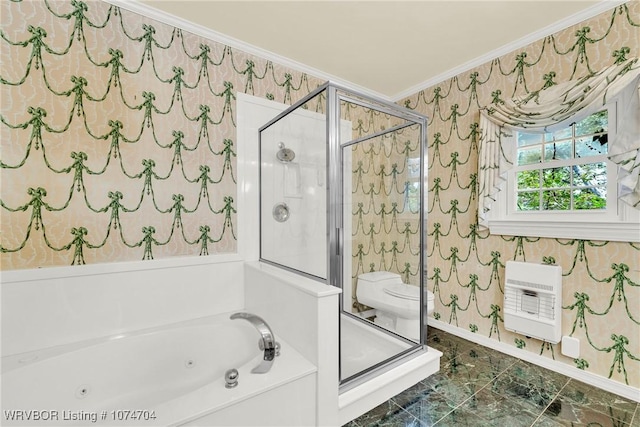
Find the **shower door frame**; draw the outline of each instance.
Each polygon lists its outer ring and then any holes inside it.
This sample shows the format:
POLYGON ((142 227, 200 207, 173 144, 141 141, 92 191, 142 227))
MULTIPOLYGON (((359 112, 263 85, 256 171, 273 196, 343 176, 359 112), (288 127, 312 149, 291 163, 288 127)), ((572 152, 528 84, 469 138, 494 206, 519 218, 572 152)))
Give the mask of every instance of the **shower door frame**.
MULTIPOLYGON (((420 299, 420 338, 418 343, 344 310, 344 291, 340 296, 339 315, 346 315, 375 329, 412 345, 411 347, 365 369, 347 378, 342 378, 342 363, 339 359, 339 383, 342 391, 356 385, 371 372, 394 365, 394 361, 400 360, 426 348, 425 342, 426 322, 426 278, 424 274, 425 214, 427 202, 425 186, 427 165, 426 136, 427 118, 420 114, 412 112, 398 105, 358 93, 338 85, 330 84, 327 89, 327 109, 329 116, 327 123, 328 141, 329 183, 335 183, 335 188, 329 188, 328 214, 331 218, 328 225, 329 237, 328 257, 330 269, 331 284, 344 290, 344 208, 343 150, 348 147, 416 124, 420 126, 419 148, 420 158, 420 196, 419 223, 420 227, 419 248, 419 285, 421 290, 420 299), (340 110, 342 101, 377 111, 405 120, 403 124, 342 143, 340 139, 340 110)), ((341 355, 341 337, 339 336, 339 354, 341 355)), ((343 332, 339 326, 339 335, 343 332)))
MULTIPOLYGON (((327 258, 326 277, 322 277, 273 261, 263 258, 262 247, 263 249, 262 240, 262 205, 263 201, 262 188, 262 132, 274 124, 295 111, 303 105, 329 88, 332 83, 326 82, 292 105, 284 110, 258 129, 258 218, 259 226, 258 239, 259 261, 303 276, 318 281, 330 284, 330 270, 331 261, 327 258)), ((329 128, 330 121, 328 115, 330 110, 327 103, 327 110, 325 114, 326 132, 327 142, 330 133, 329 128)), ((327 227, 329 223, 330 212, 329 199, 330 190, 327 188, 327 227)), ((329 179, 328 170, 330 161, 328 155, 329 150, 327 146, 326 169, 327 167, 327 187, 329 187, 329 179)), ((327 243, 327 247, 331 246, 327 243)))
MULTIPOLYGON (((258 159, 259 171, 258 176, 259 214, 259 261, 343 289, 344 271, 344 255, 343 148, 415 124, 420 125, 420 201, 419 222, 420 226, 419 249, 419 285, 421 290, 420 301, 420 338, 418 343, 356 316, 344 310, 344 293, 340 297, 339 315, 346 315, 366 324, 366 326, 383 332, 413 346, 381 362, 367 368, 343 380, 339 371, 340 390, 343 391, 357 384, 371 372, 393 366, 401 360, 427 348, 425 344, 426 322, 426 277, 424 273, 424 249, 426 242, 425 212, 428 204, 426 186, 427 160, 427 117, 391 102, 355 91, 334 83, 327 81, 258 129, 258 159), (326 131, 326 185, 327 265, 326 278, 321 277, 263 258, 262 247, 262 132, 326 90, 326 109, 325 113, 326 131), (361 138, 350 139, 342 145, 340 140, 341 101, 352 103, 365 108, 369 108, 410 122, 361 138)), ((338 347, 341 352, 340 338, 341 329, 339 326, 338 347)))

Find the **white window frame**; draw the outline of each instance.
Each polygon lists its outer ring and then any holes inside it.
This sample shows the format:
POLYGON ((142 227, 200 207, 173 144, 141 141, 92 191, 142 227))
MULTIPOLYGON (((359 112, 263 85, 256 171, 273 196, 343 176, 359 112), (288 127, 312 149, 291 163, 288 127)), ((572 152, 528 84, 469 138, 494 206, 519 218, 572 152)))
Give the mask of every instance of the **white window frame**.
MULTIPOLYGON (((607 209, 601 210, 569 211, 516 211, 516 196, 517 188, 516 173, 520 170, 514 167, 507 173, 507 180, 502 190, 498 192, 494 206, 489 212, 489 229, 491 234, 570 239, 640 242, 640 211, 629 206, 618 199, 617 175, 619 167, 608 159, 603 159, 607 164, 607 209)), ((609 121, 608 139, 610 143, 615 137, 617 125, 616 103, 610 103, 606 107, 608 111, 609 121)), ((562 161, 542 163, 546 166, 564 166, 562 161)), ((511 161, 516 164, 517 150, 513 150, 514 157, 511 161)))

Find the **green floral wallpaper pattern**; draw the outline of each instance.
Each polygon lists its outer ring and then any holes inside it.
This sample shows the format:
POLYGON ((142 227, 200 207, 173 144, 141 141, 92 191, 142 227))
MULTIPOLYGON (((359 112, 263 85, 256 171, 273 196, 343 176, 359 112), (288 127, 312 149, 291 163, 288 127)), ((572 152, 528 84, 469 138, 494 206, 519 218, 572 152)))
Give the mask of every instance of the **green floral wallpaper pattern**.
POLYGON ((634 387, 640 387, 640 245, 633 243, 528 237, 526 229, 518 236, 491 235, 477 226, 479 112, 510 98, 531 96, 541 89, 566 81, 580 78, 611 65, 638 57, 640 49, 640 1, 631 1, 587 21, 562 31, 454 77, 405 99, 403 105, 429 116, 428 221, 427 268, 429 287, 436 296, 435 318, 452 326, 489 337, 634 387), (574 360, 561 355, 560 344, 551 344, 517 335, 504 329, 502 312, 504 268, 506 260, 550 263, 563 266, 563 334, 581 339, 580 357, 574 360))
POLYGON ((235 92, 240 91, 290 104, 317 87, 321 81, 258 58, 99 1, 46 1, 2 1, 2 67, 0 73, 2 88, 2 196, 2 237, 0 241, 2 269, 21 269, 47 266, 150 259, 182 255, 200 255, 235 252, 237 238, 235 92))

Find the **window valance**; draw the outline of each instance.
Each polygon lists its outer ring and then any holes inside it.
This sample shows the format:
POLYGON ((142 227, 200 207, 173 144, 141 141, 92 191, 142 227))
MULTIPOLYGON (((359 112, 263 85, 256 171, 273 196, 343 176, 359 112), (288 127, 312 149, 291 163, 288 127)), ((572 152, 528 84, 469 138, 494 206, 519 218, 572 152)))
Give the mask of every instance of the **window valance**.
POLYGON ((609 143, 609 159, 620 166, 618 176, 619 198, 640 210, 640 183, 639 179, 640 165, 640 65, 638 57, 609 67, 586 77, 560 84, 552 85, 523 97, 496 101, 481 111, 478 168, 479 197, 478 220, 480 226, 488 227, 487 213, 506 179, 507 172, 513 167, 512 161, 516 149, 515 130, 545 133, 562 129, 591 115, 610 102, 617 102, 617 137, 609 143))

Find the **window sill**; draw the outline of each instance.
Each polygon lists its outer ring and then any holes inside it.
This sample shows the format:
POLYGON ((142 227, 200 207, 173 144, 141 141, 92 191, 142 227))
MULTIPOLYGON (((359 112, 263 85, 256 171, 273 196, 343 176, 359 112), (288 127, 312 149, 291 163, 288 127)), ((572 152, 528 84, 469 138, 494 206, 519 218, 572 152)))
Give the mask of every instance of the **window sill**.
POLYGON ((491 234, 500 235, 553 238, 626 242, 640 242, 640 224, 636 222, 569 221, 545 221, 511 220, 489 220, 489 229, 491 234))

